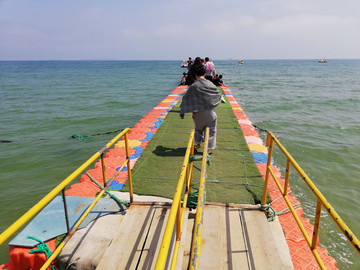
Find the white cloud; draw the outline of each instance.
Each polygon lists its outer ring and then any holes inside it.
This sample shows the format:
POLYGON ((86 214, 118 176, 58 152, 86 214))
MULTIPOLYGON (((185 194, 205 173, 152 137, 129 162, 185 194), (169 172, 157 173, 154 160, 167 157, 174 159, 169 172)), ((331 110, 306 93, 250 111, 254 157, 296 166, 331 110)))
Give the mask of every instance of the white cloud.
POLYGON ((360 58, 358 30, 360 26, 358 16, 360 4, 352 0, 337 1, 283 0, 226 0, 220 3, 216 1, 175 1, 155 0, 151 3, 146 1, 123 3, 113 1, 107 2, 79 1, 70 6, 64 3, 54 6, 39 0, 38 7, 32 1, 31 8, 17 1, 8 1, 2 2, 0 13, 8 21, 0 23, 1 51, 0 59, 12 58, 25 55, 31 59, 32 55, 39 57, 49 57, 53 59, 68 59, 75 56, 91 59, 123 57, 127 59, 142 57, 148 59, 176 59, 178 54, 203 55, 207 54, 219 58, 226 58, 240 54, 245 58, 308 58, 319 51, 327 50, 326 57, 360 58))

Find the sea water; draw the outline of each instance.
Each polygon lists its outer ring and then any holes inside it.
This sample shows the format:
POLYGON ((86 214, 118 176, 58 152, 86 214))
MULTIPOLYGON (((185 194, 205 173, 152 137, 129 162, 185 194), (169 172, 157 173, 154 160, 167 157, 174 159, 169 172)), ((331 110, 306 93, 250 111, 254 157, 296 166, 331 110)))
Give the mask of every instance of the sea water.
MULTIPOLYGON (((133 126, 177 86, 185 69, 180 68, 180 61, 0 61, 0 232, 4 230, 60 182, 115 136, 123 128, 133 126), (75 134, 83 136, 88 140, 70 139, 75 134)), ((360 186, 358 182, 358 165, 360 161, 360 60, 330 60, 325 65, 313 60, 246 60, 240 67, 235 60, 215 61, 216 71, 224 76, 224 80, 252 122, 258 129, 260 136, 264 139, 267 131, 273 132, 328 200, 352 231, 359 237, 360 229, 360 213, 357 201, 360 196, 360 186)), ((359 256, 347 242, 323 209, 321 224, 320 242, 336 260, 340 269, 357 269, 360 265, 359 256)), ((304 215, 313 222, 316 203, 316 199, 298 176, 292 172, 290 184, 292 191, 304 208, 304 215)), ((0 246, 0 263, 8 262, 7 244, 0 246)), ((279 151, 275 151, 275 161, 284 173, 285 163, 279 151)))

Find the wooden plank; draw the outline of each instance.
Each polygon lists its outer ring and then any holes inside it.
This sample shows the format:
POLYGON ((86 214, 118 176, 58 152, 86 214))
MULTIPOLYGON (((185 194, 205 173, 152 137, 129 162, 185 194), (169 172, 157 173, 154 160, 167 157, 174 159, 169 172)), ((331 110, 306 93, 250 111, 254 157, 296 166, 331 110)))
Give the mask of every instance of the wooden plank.
POLYGON ((245 242, 243 232, 241 216, 238 208, 227 208, 228 223, 229 225, 227 231, 227 235, 228 239, 230 238, 228 245, 229 263, 229 269, 250 269, 248 259, 249 254, 248 248, 245 242))
POLYGON ((131 266, 136 266, 141 251, 138 246, 142 246, 150 223, 152 219, 156 207, 150 206, 135 206, 130 207, 119 229, 117 234, 105 252, 96 269, 135 269, 131 266))
POLYGON ((264 212, 258 211, 244 211, 245 220, 250 242, 252 255, 254 259, 255 269, 291 269, 288 265, 284 265, 280 257, 276 244, 269 227, 267 219, 264 212))
POLYGON ((181 267, 175 269, 181 269, 185 270, 189 268, 188 267, 190 259, 191 251, 191 247, 193 232, 194 225, 195 219, 195 214, 193 213, 189 213, 187 222, 187 226, 185 239, 183 255, 182 260, 182 264, 179 264, 181 267))
MULTIPOLYGON (((160 248, 166 226, 170 211, 170 207, 164 207, 162 208, 156 208, 155 211, 153 220, 150 228, 148 234, 146 241, 144 244, 142 254, 138 264, 138 269, 154 269, 155 267, 160 248)), ((131 267, 130 269, 136 269, 131 267)), ((122 269, 121 267, 117 269, 122 269)))
POLYGON ((242 224, 239 213, 239 209, 222 206, 205 206, 204 217, 203 239, 202 244, 200 268, 207 269, 249 269, 248 252, 243 235, 242 224))
MULTIPOLYGON (((189 209, 187 208, 185 211, 184 221, 182 229, 182 233, 180 242, 179 247, 178 255, 175 270, 183 269, 183 263, 184 257, 188 256, 189 253, 185 251, 190 249, 188 248, 190 247, 186 246, 188 233, 187 234, 188 224, 189 209)), ((186 263, 186 268, 184 269, 187 269, 187 265, 186 263)))
POLYGON ((273 222, 269 222, 268 224, 272 232, 273 239, 275 240, 275 243, 279 252, 280 257, 282 261, 282 263, 288 267, 288 269, 294 269, 291 256, 290 253, 289 248, 285 239, 284 231, 279 222, 278 216, 276 216, 274 221, 273 222))
POLYGON ((200 269, 228 269, 227 246, 226 228, 225 215, 225 208, 216 206, 205 206, 204 210, 203 223, 203 231, 200 264, 200 269))
POLYGON ((121 213, 106 215, 95 220, 85 228, 77 231, 65 246, 58 257, 59 269, 69 269, 73 268, 78 269, 93 269, 100 261, 107 248, 113 239, 116 228, 120 227, 125 215, 121 213))

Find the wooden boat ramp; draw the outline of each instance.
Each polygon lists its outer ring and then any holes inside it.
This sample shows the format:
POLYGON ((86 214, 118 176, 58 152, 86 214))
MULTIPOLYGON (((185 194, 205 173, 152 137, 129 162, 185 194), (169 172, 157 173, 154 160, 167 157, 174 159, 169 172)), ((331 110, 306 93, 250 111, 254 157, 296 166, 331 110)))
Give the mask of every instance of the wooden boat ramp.
MULTIPOLYGON (((72 264, 74 269, 84 269, 99 259, 96 269, 155 269, 158 256, 171 207, 169 202, 165 202, 160 198, 148 198, 139 196, 139 201, 132 204, 125 215, 113 215, 105 216, 95 221, 93 225, 81 230, 81 237, 75 235, 65 247, 59 258, 63 262, 67 261, 67 267, 72 264), (94 240, 99 238, 99 234, 104 234, 110 240, 102 245, 95 245, 100 250, 94 250, 94 240), (100 259, 96 258, 99 253, 103 253, 100 259), (104 231, 110 229, 114 234, 104 231)), ((243 205, 207 204, 204 209, 201 255, 198 264, 201 269, 293 269, 291 259, 281 227, 278 221, 268 222, 263 211, 259 211, 257 206, 243 205)), ((191 245, 195 220, 195 211, 186 210, 183 229, 175 269, 194 269, 190 267, 191 245)), ((176 229, 171 237, 170 250, 165 268, 170 268, 173 251, 176 241, 176 229)))

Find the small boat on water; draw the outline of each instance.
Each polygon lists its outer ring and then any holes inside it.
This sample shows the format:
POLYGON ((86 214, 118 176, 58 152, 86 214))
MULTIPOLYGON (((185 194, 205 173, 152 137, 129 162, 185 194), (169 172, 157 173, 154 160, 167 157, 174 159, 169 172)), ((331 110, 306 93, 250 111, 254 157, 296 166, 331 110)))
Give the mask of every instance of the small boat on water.
POLYGON ((180 67, 181 66, 183 68, 187 68, 188 66, 188 62, 186 60, 182 60, 181 63, 180 67))
POLYGON ((237 64, 238 66, 243 64, 245 62, 242 60, 238 60, 237 64))
POLYGON ((318 63, 328 63, 326 59, 325 61, 325 57, 324 59, 318 60, 318 63))

